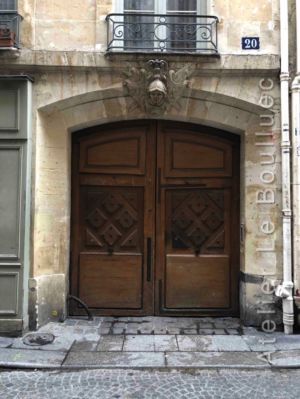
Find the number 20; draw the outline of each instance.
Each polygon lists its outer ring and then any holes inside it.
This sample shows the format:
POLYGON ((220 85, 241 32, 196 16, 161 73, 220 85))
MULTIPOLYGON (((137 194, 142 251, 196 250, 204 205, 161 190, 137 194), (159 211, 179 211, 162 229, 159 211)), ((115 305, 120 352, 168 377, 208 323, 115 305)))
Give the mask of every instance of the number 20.
POLYGON ((254 39, 250 39, 248 38, 246 39, 245 40, 245 49, 254 49, 258 48, 258 40, 253 38, 254 39))

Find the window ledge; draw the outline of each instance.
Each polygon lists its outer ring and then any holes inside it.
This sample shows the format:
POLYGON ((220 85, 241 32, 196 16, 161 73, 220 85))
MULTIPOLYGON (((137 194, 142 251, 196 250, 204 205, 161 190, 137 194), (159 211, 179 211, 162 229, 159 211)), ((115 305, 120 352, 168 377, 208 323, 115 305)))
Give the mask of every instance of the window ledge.
POLYGON ((4 47, 0 46, 0 51, 19 51, 19 48, 15 47, 16 46, 12 47, 4 47))
POLYGON ((214 62, 220 59, 221 55, 218 53, 209 54, 207 53, 187 53, 179 52, 181 53, 174 52, 170 53, 166 52, 143 52, 139 51, 133 52, 117 51, 111 52, 113 51, 107 51, 104 56, 109 60, 118 60, 129 61, 149 59, 149 57, 156 58, 161 58, 172 61, 177 61, 182 62, 184 58, 185 63, 186 62, 190 61, 194 62, 198 60, 209 62, 214 62))

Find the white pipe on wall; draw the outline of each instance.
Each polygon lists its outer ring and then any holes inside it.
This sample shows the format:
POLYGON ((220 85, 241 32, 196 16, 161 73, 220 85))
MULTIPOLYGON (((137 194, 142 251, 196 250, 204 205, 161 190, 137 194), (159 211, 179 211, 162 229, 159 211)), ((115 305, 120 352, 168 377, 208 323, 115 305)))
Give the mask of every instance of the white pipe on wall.
POLYGON ((293 194, 293 251, 294 275, 296 278, 298 291, 300 287, 299 283, 300 271, 300 5, 299 0, 296 0, 296 41, 297 45, 296 56, 296 75, 292 84, 292 162, 293 167, 292 170, 293 194))
POLYGON ((281 146, 282 168, 282 204, 283 226, 283 284, 277 287, 276 294, 282 298, 283 304, 283 318, 284 330, 286 334, 293 334, 294 316, 293 286, 292 277, 292 245, 291 226, 292 222, 291 201, 291 192, 290 187, 291 183, 290 170, 290 134, 289 111, 289 51, 288 47, 289 43, 288 26, 289 21, 288 16, 288 0, 280 0, 281 48, 281 72, 280 76, 281 88, 281 146))
POLYGON ((296 71, 296 75, 299 76, 300 72, 300 7, 299 0, 296 0, 296 47, 296 66, 297 70, 296 71))

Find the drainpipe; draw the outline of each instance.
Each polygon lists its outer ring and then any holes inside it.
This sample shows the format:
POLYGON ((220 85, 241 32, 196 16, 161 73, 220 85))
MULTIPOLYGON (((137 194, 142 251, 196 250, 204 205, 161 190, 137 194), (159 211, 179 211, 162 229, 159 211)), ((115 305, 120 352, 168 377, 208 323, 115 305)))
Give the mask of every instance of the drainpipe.
POLYGON ((290 187, 291 183, 290 176, 290 137, 289 114, 289 83, 290 77, 289 73, 288 28, 288 0, 280 0, 280 13, 281 35, 281 72, 280 76, 281 88, 281 146, 282 168, 282 195, 283 235, 283 283, 276 288, 276 295, 282 298, 283 308, 283 316, 284 332, 287 334, 293 334, 294 316, 293 291, 292 270, 291 226, 292 222, 291 201, 291 192, 290 187))
MULTIPOLYGON (((296 0, 296 41, 297 45, 296 52, 296 75, 292 84, 292 143, 293 185, 293 216, 294 214, 293 223, 293 251, 294 273, 296 281, 299 282, 300 264, 300 190, 300 5, 298 0, 296 0)), ((296 300, 296 305, 299 309, 299 296, 296 300)), ((297 290, 299 292, 299 285, 297 290)))

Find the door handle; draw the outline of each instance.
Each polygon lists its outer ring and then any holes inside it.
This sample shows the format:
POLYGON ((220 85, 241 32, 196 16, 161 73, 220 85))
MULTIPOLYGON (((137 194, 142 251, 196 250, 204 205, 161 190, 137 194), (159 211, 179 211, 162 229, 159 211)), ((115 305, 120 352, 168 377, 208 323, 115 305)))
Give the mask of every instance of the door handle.
POLYGON ((162 187, 161 182, 161 168, 158 168, 157 173, 157 200, 159 205, 161 201, 161 191, 162 187))
POLYGON ((151 281, 152 273, 152 240, 151 238, 147 238, 147 281, 149 282, 151 281))

